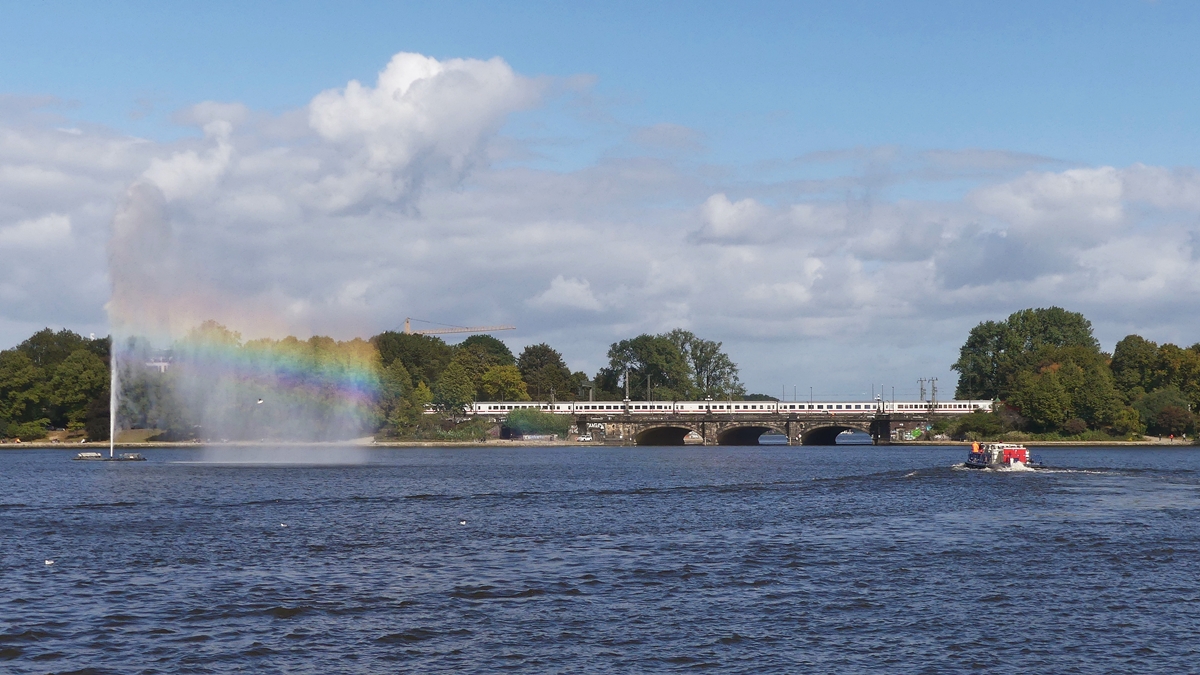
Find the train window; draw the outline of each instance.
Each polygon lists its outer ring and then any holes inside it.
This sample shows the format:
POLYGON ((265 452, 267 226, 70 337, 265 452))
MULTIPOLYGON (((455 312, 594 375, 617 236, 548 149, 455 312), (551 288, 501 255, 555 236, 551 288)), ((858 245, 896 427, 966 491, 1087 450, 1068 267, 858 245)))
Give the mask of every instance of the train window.
POLYGON ((820 404, 818 404, 817 407, 817 409, 824 409, 824 405, 820 404))

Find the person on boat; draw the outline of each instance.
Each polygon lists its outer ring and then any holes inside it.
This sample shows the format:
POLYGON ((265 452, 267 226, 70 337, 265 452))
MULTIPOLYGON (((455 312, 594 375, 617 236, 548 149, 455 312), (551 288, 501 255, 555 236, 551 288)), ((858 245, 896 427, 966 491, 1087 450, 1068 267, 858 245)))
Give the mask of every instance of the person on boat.
POLYGON ((972 446, 972 454, 976 454, 980 452, 980 445, 978 441, 973 441, 972 446))

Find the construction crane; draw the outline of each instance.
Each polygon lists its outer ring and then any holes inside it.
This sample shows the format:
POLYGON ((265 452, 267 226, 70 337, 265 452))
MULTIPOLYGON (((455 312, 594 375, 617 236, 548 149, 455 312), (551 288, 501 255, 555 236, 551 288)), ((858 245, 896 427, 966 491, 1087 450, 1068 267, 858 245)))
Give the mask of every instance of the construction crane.
POLYGON ((403 333, 407 334, 426 335, 433 335, 463 333, 486 333, 505 330, 515 330, 515 326, 504 325, 492 326, 481 326, 469 327, 438 324, 447 327, 422 330, 412 330, 411 325, 411 321, 435 324, 434 322, 406 317, 404 325, 403 333))

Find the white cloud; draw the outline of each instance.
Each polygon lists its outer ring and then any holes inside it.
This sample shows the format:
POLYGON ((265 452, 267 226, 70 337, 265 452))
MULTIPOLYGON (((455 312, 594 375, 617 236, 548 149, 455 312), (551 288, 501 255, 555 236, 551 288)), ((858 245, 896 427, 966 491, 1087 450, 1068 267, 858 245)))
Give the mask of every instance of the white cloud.
POLYGON ((61 245, 69 241, 71 234, 71 226, 70 219, 67 215, 53 213, 38 218, 21 221, 11 226, 0 228, 0 246, 16 248, 46 248, 61 245))
POLYGON ((541 92, 535 82, 515 74, 504 60, 453 59, 441 61, 418 54, 400 53, 379 73, 374 89, 353 80, 340 90, 328 90, 317 95, 309 105, 309 123, 325 139, 343 145, 357 163, 370 172, 389 173, 408 168, 418 162, 428 163, 427 170, 444 169, 457 176, 480 161, 484 142, 497 131, 508 114, 535 104, 541 92))
POLYGON ((768 238, 775 234, 772 212, 753 198, 748 198, 733 202, 723 193, 711 195, 700 207, 701 228, 697 233, 697 238, 702 241, 731 242, 746 240, 760 240, 768 238))
POLYGON ((1101 167, 1094 169, 1074 169, 1061 172, 1029 173, 1015 180, 982 188, 968 198, 982 213, 994 216, 1007 223, 1010 228, 1028 234, 1052 238, 1067 234, 1094 240, 1113 230, 1122 220, 1124 213, 1123 193, 1124 189, 1121 173, 1111 167, 1101 167))
POLYGON ((599 311, 603 308, 603 304, 594 296, 589 281, 575 278, 568 279, 559 274, 551 282, 549 288, 527 301, 531 306, 548 309, 565 308, 599 311))

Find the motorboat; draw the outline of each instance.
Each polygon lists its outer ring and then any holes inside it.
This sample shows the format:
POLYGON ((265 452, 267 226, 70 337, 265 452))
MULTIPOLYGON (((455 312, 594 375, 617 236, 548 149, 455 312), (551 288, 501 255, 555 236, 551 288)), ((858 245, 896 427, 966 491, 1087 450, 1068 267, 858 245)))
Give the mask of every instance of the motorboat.
POLYGON ((971 450, 965 463, 965 467, 979 469, 998 469, 1031 468, 1035 466, 1026 447, 1020 444, 1002 443, 985 443, 973 442, 971 450))

